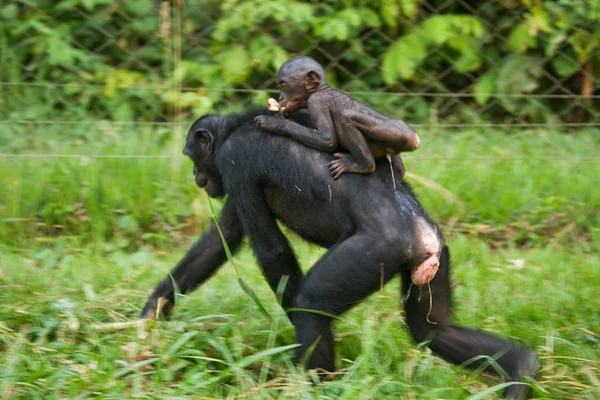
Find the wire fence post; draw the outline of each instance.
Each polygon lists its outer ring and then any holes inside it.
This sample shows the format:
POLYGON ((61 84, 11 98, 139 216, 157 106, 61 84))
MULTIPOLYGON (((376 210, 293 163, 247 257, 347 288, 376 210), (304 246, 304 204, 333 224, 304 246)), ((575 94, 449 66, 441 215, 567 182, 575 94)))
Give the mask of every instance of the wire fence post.
POLYGON ((178 179, 181 165, 181 158, 176 156, 181 153, 182 147, 182 103, 182 47, 182 34, 181 30, 182 20, 182 0, 175 0, 172 7, 174 19, 173 30, 173 78, 174 90, 176 94, 176 98, 173 110, 173 115, 172 166, 172 179, 178 179))

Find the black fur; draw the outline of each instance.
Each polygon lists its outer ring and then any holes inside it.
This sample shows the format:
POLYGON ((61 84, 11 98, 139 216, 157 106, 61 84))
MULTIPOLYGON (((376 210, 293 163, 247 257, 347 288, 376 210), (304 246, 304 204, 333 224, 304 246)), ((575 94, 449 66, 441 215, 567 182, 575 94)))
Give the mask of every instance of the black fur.
MULTIPOLYGON (((416 342, 429 341, 429 347, 441 357, 455 364, 462 364, 480 355, 498 357, 497 362, 504 370, 507 381, 521 381, 521 375, 535 377, 539 365, 536 353, 482 332, 456 326, 451 319, 451 297, 449 279, 450 258, 448 248, 443 245, 439 271, 430 284, 434 308, 429 312, 429 287, 411 288, 410 271, 425 259, 416 236, 415 217, 422 217, 435 229, 442 244, 443 236, 424 211, 408 184, 396 177, 397 192, 393 191, 389 164, 384 160, 378 162, 373 175, 348 174, 337 180, 331 177, 327 166, 333 155, 314 150, 286 138, 260 132, 252 121, 258 112, 223 116, 205 116, 194 123, 189 133, 185 152, 194 160, 195 172, 217 197, 228 194, 219 222, 230 249, 235 252, 247 234, 265 276, 274 291, 284 275, 290 277, 283 296, 283 306, 317 310, 337 315, 346 311, 379 288, 382 278, 385 282, 400 274, 408 326, 416 342), (286 238, 276 224, 276 217, 305 239, 330 249, 304 277, 286 238)), ((183 293, 190 291, 210 277, 226 260, 219 233, 213 227, 189 251, 171 273, 183 293)), ((301 344, 296 355, 298 360, 315 341, 319 339, 307 367, 334 371, 333 337, 328 316, 296 311, 287 313, 296 329, 296 341, 301 344)), ((174 302, 173 286, 169 275, 152 293, 142 313, 144 317, 152 316, 157 299, 163 297, 174 302)), ((530 392, 527 385, 517 384, 506 388, 504 395, 511 398, 525 398, 530 392)), ((483 358, 468 363, 469 368, 483 367, 494 373, 483 358)), ((290 117, 305 125, 310 123, 306 113, 298 113, 290 117)))

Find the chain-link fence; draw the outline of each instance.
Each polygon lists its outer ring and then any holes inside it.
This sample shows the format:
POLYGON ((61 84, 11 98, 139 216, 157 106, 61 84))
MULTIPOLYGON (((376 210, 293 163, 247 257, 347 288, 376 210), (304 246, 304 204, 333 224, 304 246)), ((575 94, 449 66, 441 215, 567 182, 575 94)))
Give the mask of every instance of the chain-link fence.
POLYGON ((278 66, 293 53, 312 55, 324 65, 330 82, 385 111, 416 124, 452 123, 463 126, 475 123, 517 124, 517 128, 539 123, 594 125, 599 115, 600 40, 597 26, 600 20, 597 2, 575 1, 545 2, 441 0, 293 2, 265 1, 151 1, 113 2, 101 0, 73 1, 15 1, 3 7, 3 50, 2 64, 3 124, 17 124, 36 119, 89 121, 106 120, 116 123, 171 121, 182 113, 196 115, 215 110, 241 109, 252 103, 262 105, 267 92, 276 93, 275 73, 278 66))
MULTIPOLYGON (((590 131, 593 138, 600 124, 600 3, 596 1, 442 0, 237 1, 69 0, 19 0, 0 5, 0 63, 0 137, 4 167, 15 167, 15 156, 21 164, 9 178, 1 210, 12 219, 30 219, 52 225, 66 224, 64 215, 76 213, 76 205, 50 212, 42 207, 55 190, 28 198, 24 193, 34 192, 37 177, 47 184, 55 182, 56 196, 65 188, 61 175, 76 175, 80 186, 98 182, 97 173, 117 177, 127 167, 141 174, 152 164, 147 180, 163 183, 163 175, 183 178, 176 163, 167 162, 169 169, 159 168, 160 157, 179 157, 184 132, 189 120, 209 112, 225 113, 265 105, 265 99, 278 93, 274 74, 281 63, 294 54, 311 55, 324 65, 330 83, 383 112, 402 119, 422 131, 440 133, 472 130, 476 138, 489 138, 481 152, 491 157, 469 161, 475 164, 497 161, 499 169, 521 170, 518 164, 556 160, 555 156, 524 149, 516 155, 498 151, 491 130, 590 131), (47 167, 55 171, 46 177, 28 171, 47 167), (93 171, 81 175, 88 162, 98 163, 93 171)), ((590 144, 574 155, 567 146, 558 156, 566 171, 578 171, 591 187, 598 181, 591 165, 598 166, 597 156, 584 152, 595 144, 592 138, 590 144)), ((551 185, 542 185, 546 199, 584 204, 597 198, 593 196, 583 199, 551 185)), ((471 159, 466 155, 450 154, 441 149, 409 156, 416 160, 434 158, 448 165, 471 159)), ((157 189, 139 188, 140 177, 132 174, 123 190, 147 190, 148 196, 161 196, 170 191, 165 185, 157 189)), ((115 210, 128 209, 126 197, 120 199, 98 187, 115 210)), ((145 226, 153 225, 153 217, 140 212, 134 219, 145 226)), ((178 213, 162 226, 167 231, 178 230, 178 213)), ((447 187, 453 183, 418 170, 432 182, 447 187)), ((517 186, 529 183, 527 176, 515 176, 505 184, 517 186)), ((512 215, 510 202, 498 195, 493 201, 512 215)), ((60 200, 58 204, 80 203, 81 193, 60 200)), ((454 186, 452 192, 468 190, 454 186)), ((119 217, 124 227, 129 222, 119 217)), ((527 212, 524 202, 519 210, 527 212)))

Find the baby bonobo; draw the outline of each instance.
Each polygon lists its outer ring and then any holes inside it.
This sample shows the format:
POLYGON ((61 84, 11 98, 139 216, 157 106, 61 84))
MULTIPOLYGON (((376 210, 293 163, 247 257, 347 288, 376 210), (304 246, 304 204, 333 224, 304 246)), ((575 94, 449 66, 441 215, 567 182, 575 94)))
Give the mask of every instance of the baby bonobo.
MULTIPOLYGON (((259 128, 264 131, 286 136, 313 148, 323 151, 332 152, 339 147, 350 153, 333 153, 337 159, 329 163, 330 171, 335 180, 344 173, 352 173, 367 174, 375 171, 375 158, 387 156, 395 170, 400 176, 404 176, 405 170, 401 159, 397 153, 415 150, 419 147, 420 137, 402 121, 384 115, 378 112, 341 91, 331 87, 326 83, 324 69, 318 62, 309 57, 297 56, 285 62, 278 71, 277 77, 281 92, 279 113, 273 116, 260 116, 256 117, 259 128), (283 112, 289 112, 308 107, 315 130, 282 117, 283 112)), ((270 108, 277 105, 269 103, 270 108)))

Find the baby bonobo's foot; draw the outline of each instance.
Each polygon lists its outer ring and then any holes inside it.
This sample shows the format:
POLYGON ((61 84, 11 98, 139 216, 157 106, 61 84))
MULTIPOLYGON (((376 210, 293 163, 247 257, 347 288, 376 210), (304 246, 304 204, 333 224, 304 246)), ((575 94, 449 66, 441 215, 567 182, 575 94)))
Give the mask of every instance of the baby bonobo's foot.
POLYGON ((349 165, 349 161, 346 156, 340 153, 334 153, 333 155, 338 159, 329 162, 329 166, 330 174, 337 180, 343 173, 348 172, 349 165))
POLYGON ((368 174, 374 172, 375 168, 375 164, 374 161, 367 166, 363 167, 359 166, 351 155, 337 152, 332 155, 338 159, 329 162, 329 169, 331 174, 336 180, 344 173, 349 173, 368 174))

